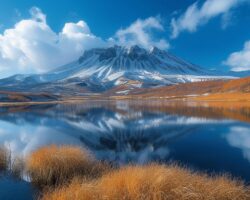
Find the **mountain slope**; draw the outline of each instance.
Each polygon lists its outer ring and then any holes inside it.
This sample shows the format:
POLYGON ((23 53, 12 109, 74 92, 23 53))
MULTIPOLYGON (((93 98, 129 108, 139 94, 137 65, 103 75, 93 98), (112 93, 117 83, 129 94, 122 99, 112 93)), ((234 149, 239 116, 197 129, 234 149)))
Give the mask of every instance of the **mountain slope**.
MULTIPOLYGON (((131 97, 136 98, 153 98, 157 99, 161 98, 177 100, 179 99, 184 100, 205 100, 234 101, 245 100, 250 101, 250 77, 243 78, 234 80, 219 80, 198 82, 188 83, 183 83, 175 85, 161 87, 148 89, 146 88, 134 90, 127 94, 126 97, 131 98, 131 97)), ((106 96, 122 96, 116 92, 115 88, 106 93, 106 96)))
POLYGON ((174 85, 165 86, 154 88, 137 88, 136 85, 139 84, 135 81, 133 82, 131 81, 127 84, 120 85, 102 93, 90 93, 86 90, 82 90, 81 93, 75 93, 75 95, 66 95, 68 94, 72 94, 72 91, 65 91, 61 94, 49 93, 37 91, 38 92, 20 92, 0 91, 0 102, 49 102, 53 101, 72 102, 82 102, 82 100, 91 99, 99 100, 112 99, 140 99, 138 100, 155 99, 155 100, 162 99, 169 100, 175 102, 181 100, 181 102, 190 101, 202 102, 203 101, 207 103, 220 102, 224 105, 227 102, 237 102, 243 105, 250 103, 250 77, 233 80, 218 80, 197 82, 187 83, 182 83, 174 85), (86 95, 84 98, 82 95, 82 93, 86 95))

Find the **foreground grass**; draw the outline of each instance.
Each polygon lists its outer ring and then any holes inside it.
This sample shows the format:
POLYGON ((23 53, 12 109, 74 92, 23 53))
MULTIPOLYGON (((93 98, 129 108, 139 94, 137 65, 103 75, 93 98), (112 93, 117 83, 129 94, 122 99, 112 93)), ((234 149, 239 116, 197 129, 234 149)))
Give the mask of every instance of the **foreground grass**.
MULTIPOLYGON (((117 169, 113 168, 106 164, 96 161, 92 155, 84 149, 68 146, 56 147, 58 146, 48 146, 40 149, 32 153, 28 158, 16 160, 16 164, 11 167, 12 171, 18 174, 25 169, 33 183, 41 188, 43 193, 40 197, 41 200, 177 200, 245 200, 250 199, 250 189, 241 182, 236 180, 233 180, 225 176, 212 177, 205 174, 199 174, 175 165, 168 165, 152 164, 144 166, 128 166, 117 169)), ((0 161, 4 169, 8 168, 8 151, 0 149, 0 161)))
POLYGON ((244 200, 250 198, 248 189, 244 185, 239 182, 231 180, 225 177, 216 177, 212 178, 205 175, 201 175, 193 173, 185 169, 182 169, 176 166, 168 166, 153 164, 154 165, 142 166, 130 166, 119 169, 105 175, 99 179, 91 182, 76 180, 70 184, 56 189, 53 191, 45 193, 41 199, 44 200, 88 200, 135 200, 163 200, 167 199, 172 200, 190 200, 188 199, 197 200, 204 199, 205 200, 244 200))
POLYGON ((30 177, 32 182, 36 185, 40 187, 47 186, 51 186, 58 185, 62 183, 65 183, 75 177, 81 177, 87 179, 91 179, 95 178, 99 176, 103 173, 108 170, 108 165, 101 163, 96 161, 87 150, 82 149, 69 146, 58 147, 54 146, 48 146, 40 149, 34 152, 27 158, 26 163, 27 172, 30 177))

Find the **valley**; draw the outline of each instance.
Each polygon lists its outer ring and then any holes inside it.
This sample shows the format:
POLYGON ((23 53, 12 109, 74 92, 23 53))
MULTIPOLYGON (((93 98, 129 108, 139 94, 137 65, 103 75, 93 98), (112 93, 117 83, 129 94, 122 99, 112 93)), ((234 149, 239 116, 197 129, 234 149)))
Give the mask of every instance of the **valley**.
POLYGON ((56 103, 79 102, 86 100, 134 100, 159 100, 159 99, 171 101, 208 102, 212 103, 213 102, 218 104, 220 102, 239 102, 250 103, 250 77, 238 79, 232 80, 221 80, 209 81, 186 83, 182 83, 174 85, 158 87, 154 88, 133 88, 134 84, 139 84, 132 81, 126 84, 116 87, 104 92, 96 93, 92 92, 84 93, 81 95, 75 94, 77 95, 72 96, 65 94, 61 94, 55 95, 50 92, 36 93, 0 91, 0 101, 2 105, 17 104, 30 103, 28 104, 51 103, 56 103))

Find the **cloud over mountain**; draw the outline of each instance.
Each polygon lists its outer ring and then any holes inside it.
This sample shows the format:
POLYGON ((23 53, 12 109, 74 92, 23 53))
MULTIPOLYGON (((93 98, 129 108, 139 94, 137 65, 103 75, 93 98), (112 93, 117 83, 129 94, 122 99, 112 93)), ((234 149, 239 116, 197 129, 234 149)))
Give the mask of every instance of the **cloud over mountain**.
POLYGON ((3 77, 18 73, 40 73, 68 63, 79 58, 85 50, 98 47, 103 47, 116 44, 127 45, 132 45, 137 44, 147 48, 154 45, 160 48, 168 48, 168 43, 163 39, 156 39, 153 34, 153 31, 163 31, 164 29, 159 19, 153 17, 143 20, 138 20, 127 28, 118 30, 117 33, 108 40, 100 38, 92 33, 86 22, 82 20, 76 23, 65 23, 63 28, 59 33, 55 32, 47 23, 46 16, 39 8, 35 7, 30 9, 30 19, 24 19, 16 23, 13 28, 7 29, 0 36, 0 78, 3 77))
POLYGON ((123 46, 126 45, 132 46, 133 45, 139 45, 143 47, 144 48, 148 49, 153 46, 155 46, 161 49, 167 49, 169 48, 169 44, 166 40, 162 38, 158 39, 159 38, 154 37, 154 31, 158 31, 163 32, 164 28, 160 19, 161 18, 154 17, 150 17, 144 20, 139 19, 133 23, 128 27, 124 29, 121 29, 117 31, 114 37, 115 42, 123 46))

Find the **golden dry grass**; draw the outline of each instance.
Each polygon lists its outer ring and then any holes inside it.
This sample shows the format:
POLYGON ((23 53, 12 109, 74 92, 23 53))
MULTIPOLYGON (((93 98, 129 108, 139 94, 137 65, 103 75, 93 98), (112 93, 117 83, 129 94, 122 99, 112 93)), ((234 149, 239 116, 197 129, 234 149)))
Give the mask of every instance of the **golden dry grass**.
POLYGON ((248 103, 248 107, 250 104, 250 93, 233 92, 231 93, 222 93, 210 94, 206 96, 200 96, 192 98, 191 99, 198 101, 214 101, 221 102, 223 104, 225 102, 237 102, 242 103, 240 102, 248 103))
POLYGON ((231 180, 225 177, 209 177, 205 175, 196 174, 176 166, 170 166, 158 165, 143 166, 130 166, 116 170, 105 175, 99 179, 91 182, 78 181, 74 181, 69 185, 58 188, 51 192, 45 193, 41 199, 44 200, 178 200, 245 200, 250 199, 249 193, 249 189, 239 182, 231 180))
POLYGON ((26 165, 27 171, 30 177, 32 182, 39 187, 55 185, 65 183, 75 177, 94 178, 99 176, 107 170, 109 166, 98 162, 93 158, 89 152, 83 149, 70 146, 56 147, 58 146, 50 146, 48 147, 44 147, 34 152, 28 157, 26 161, 26 165))
POLYGON ((130 94, 125 96, 118 96, 114 93, 121 88, 114 88, 106 93, 110 97, 114 99, 160 99, 180 101, 186 100, 187 101, 210 101, 243 102, 248 102, 250 106, 250 77, 245 77, 247 78, 243 78, 232 80, 227 80, 221 81, 223 80, 206 81, 187 83, 180 83, 180 84, 148 89, 138 89, 134 91, 130 94))

